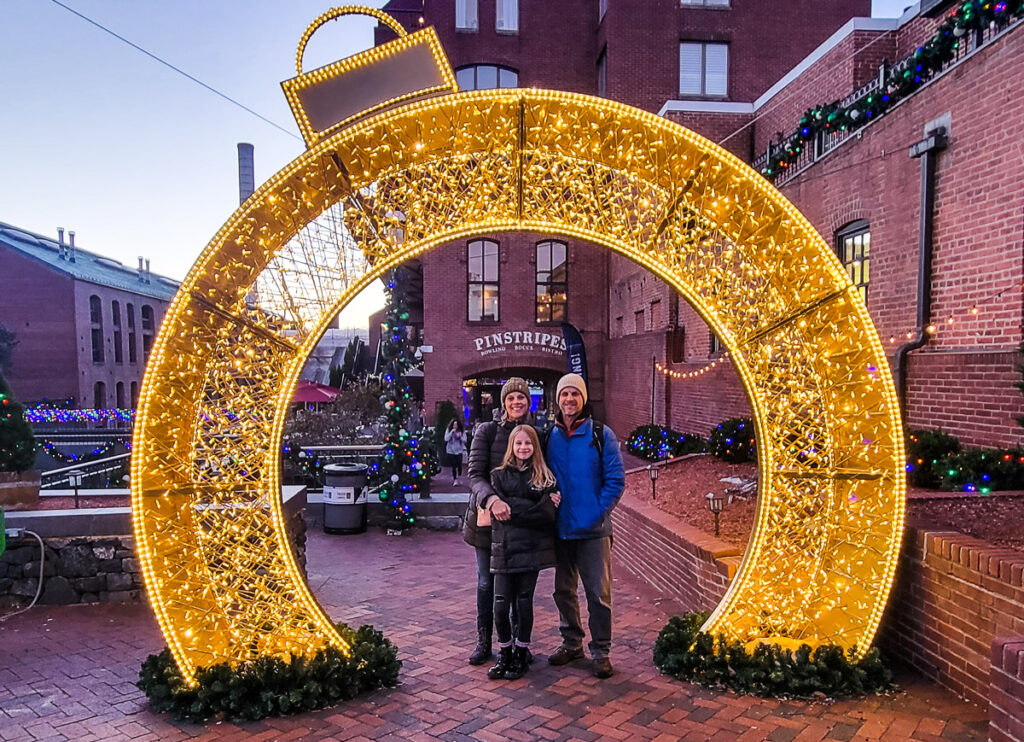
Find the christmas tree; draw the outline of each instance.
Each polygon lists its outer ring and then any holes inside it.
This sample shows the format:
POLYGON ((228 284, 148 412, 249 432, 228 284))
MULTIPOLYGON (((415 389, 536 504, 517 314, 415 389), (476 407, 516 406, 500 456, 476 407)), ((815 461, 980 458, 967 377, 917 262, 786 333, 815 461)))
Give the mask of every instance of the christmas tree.
POLYGON ((409 432, 407 425, 414 402, 402 376, 416 363, 406 332, 409 314, 403 293, 396 289, 396 273, 392 272, 388 282, 388 310, 382 325, 382 360, 380 371, 382 390, 381 400, 386 421, 386 431, 382 455, 370 465, 369 476, 371 488, 379 488, 379 499, 392 508, 387 527, 389 531, 404 531, 416 522, 406 498, 420 491, 429 482, 430 470, 417 437, 409 432))
POLYGON ((0 472, 21 472, 32 468, 36 457, 36 447, 31 426, 25 419, 23 406, 15 400, 4 377, 0 374, 0 472))

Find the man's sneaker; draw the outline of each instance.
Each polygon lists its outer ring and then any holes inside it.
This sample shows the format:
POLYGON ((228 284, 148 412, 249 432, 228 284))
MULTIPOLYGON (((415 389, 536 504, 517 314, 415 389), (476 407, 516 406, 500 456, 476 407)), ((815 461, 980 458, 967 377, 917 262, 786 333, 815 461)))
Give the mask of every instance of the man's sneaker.
POLYGON ((614 670, 609 658, 607 657, 594 658, 592 669, 594 676, 598 678, 605 679, 610 677, 614 674, 614 670))
POLYGON ((570 647, 562 645, 552 654, 548 658, 548 664, 555 666, 560 666, 584 658, 584 653, 582 647, 570 647))

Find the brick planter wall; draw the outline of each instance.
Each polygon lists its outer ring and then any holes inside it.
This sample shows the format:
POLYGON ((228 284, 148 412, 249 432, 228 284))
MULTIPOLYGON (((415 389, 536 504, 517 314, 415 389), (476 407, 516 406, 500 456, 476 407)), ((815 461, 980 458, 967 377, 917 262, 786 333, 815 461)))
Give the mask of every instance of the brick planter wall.
MULTIPOLYGON (((989 708, 991 740, 1024 742, 1024 553, 999 548, 959 533, 921 532, 907 528, 896 585, 876 641, 885 655, 908 665, 967 700, 989 708)), ((743 552, 686 525, 650 504, 623 499, 614 512, 616 569, 624 569, 691 609, 711 610, 720 601, 741 560, 743 552)))

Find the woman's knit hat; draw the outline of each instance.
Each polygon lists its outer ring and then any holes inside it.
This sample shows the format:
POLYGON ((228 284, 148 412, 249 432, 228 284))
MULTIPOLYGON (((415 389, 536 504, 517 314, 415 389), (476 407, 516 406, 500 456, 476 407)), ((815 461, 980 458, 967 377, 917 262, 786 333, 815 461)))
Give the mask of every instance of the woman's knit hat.
POLYGON ((523 378, 517 377, 510 377, 502 387, 500 396, 501 404, 504 408, 505 401, 508 394, 515 392, 522 393, 529 401, 530 397, 530 391, 527 383, 523 378))

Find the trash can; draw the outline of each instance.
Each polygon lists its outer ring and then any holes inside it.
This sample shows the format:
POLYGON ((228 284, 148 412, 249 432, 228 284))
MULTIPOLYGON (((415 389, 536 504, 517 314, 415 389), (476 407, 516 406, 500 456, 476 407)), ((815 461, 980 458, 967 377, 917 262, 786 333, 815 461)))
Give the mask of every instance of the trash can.
POLYGON ((366 464, 332 464, 324 467, 325 483, 323 494, 324 514, 323 529, 326 534, 352 534, 365 532, 367 525, 367 511, 366 464))

